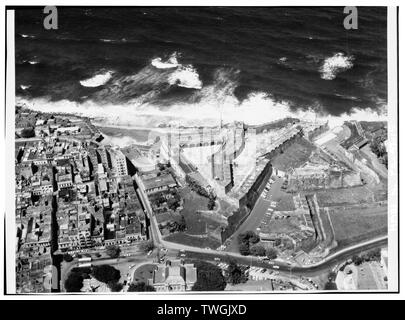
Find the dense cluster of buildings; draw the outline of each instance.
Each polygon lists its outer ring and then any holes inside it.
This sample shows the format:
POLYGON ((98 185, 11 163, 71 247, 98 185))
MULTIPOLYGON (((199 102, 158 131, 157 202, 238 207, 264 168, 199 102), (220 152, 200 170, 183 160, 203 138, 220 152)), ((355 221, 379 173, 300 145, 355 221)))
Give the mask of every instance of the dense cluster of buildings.
MULTIPOLYGON (((128 172, 126 156, 117 148, 97 144, 94 139, 98 134, 91 125, 82 119, 77 121, 38 113, 33 113, 19 110, 16 117, 16 150, 15 154, 16 182, 17 268, 18 290, 32 289, 38 282, 38 277, 27 277, 28 273, 33 272, 35 265, 45 266, 40 270, 36 267, 39 278, 48 276, 45 267, 52 264, 52 252, 75 252, 87 248, 102 247, 108 245, 129 243, 146 238, 144 214, 136 193, 134 182, 128 172)), ((40 286, 33 291, 48 291, 50 286, 40 286)))

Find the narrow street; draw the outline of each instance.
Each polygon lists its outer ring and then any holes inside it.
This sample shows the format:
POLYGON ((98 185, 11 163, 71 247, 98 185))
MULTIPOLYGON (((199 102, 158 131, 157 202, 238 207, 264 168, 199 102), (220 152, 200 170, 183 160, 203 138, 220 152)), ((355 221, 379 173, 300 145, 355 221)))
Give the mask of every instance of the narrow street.
POLYGON ((270 189, 265 198, 260 195, 254 207, 248 217, 230 238, 231 242, 227 247, 225 251, 239 253, 238 243, 237 239, 239 234, 243 233, 247 231, 252 231, 256 232, 256 229, 260 224, 272 201, 277 201, 283 193, 281 187, 284 179, 275 176, 275 182, 271 185, 270 189))

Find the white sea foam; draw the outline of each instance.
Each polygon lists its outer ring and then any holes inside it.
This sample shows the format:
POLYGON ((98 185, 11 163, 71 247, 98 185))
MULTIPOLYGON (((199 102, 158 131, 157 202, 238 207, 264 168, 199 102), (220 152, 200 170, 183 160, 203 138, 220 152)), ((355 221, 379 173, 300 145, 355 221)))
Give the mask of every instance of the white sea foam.
POLYGON ((162 58, 158 57, 152 60, 151 63, 153 66, 159 69, 165 69, 176 68, 180 66, 177 59, 178 55, 175 51, 166 61, 163 61, 162 58))
POLYGON ((36 37, 32 35, 22 34, 21 34, 20 33, 21 37, 26 38, 34 38, 36 37))
POLYGON ((276 102, 272 97, 262 93, 254 93, 241 103, 233 96, 224 96, 218 95, 222 102, 204 97, 200 102, 191 104, 185 103, 176 104, 163 108, 150 104, 135 103, 118 105, 111 104, 99 105, 92 101, 87 101, 80 103, 65 100, 54 102, 44 99, 27 100, 23 98, 18 98, 17 102, 37 111, 48 112, 60 112, 71 113, 89 117, 96 117, 102 119, 105 125, 113 125, 125 127, 155 127, 162 124, 197 126, 202 125, 218 125, 221 119, 225 124, 234 121, 243 121, 248 124, 260 124, 288 117, 295 117, 308 120, 328 121, 331 128, 341 125, 345 121, 350 120, 373 121, 387 121, 387 115, 382 106, 379 110, 363 109, 354 109, 350 114, 346 113, 340 116, 323 115, 312 110, 301 110, 293 111, 287 102, 276 102))
POLYGON ((338 73, 345 71, 353 67, 353 63, 354 57, 352 56, 347 56, 342 53, 337 53, 330 57, 329 57, 325 59, 323 64, 320 69, 321 77, 322 79, 327 80, 331 80, 335 79, 338 73))
POLYGON ((106 72, 97 74, 91 78, 84 80, 80 81, 80 84, 85 87, 97 87, 103 85, 108 82, 111 78, 113 74, 113 72, 109 71, 106 72))
POLYGON ((199 75, 196 69, 191 65, 182 65, 178 60, 180 53, 174 52, 167 60, 163 60, 159 57, 152 60, 151 65, 159 69, 176 69, 168 76, 168 82, 173 85, 188 88, 201 89, 203 84, 199 78, 199 75))
MULTIPOLYGON (((177 80, 186 85, 200 88, 190 100, 195 102, 178 102, 164 107, 148 102, 148 99, 136 98, 127 103, 117 104, 99 103, 89 100, 79 103, 66 100, 53 102, 43 98, 39 99, 29 100, 20 97, 17 102, 21 104, 25 102, 28 107, 38 111, 49 112, 59 112, 72 113, 89 117, 101 119, 104 124, 125 127, 156 127, 162 124, 197 126, 204 125, 218 125, 221 120, 225 123, 236 121, 242 121, 248 124, 260 124, 288 117, 295 117, 310 120, 327 120, 332 129, 347 120, 387 121, 386 106, 382 105, 378 110, 366 109, 355 109, 349 114, 344 114, 338 117, 328 115, 320 106, 314 106, 314 110, 293 110, 287 101, 278 101, 269 94, 262 92, 251 93, 246 99, 240 102, 234 94, 234 90, 238 84, 237 80, 238 72, 227 70, 219 70, 215 75, 215 80, 212 84, 202 87, 192 67, 181 77, 177 76, 177 80)), ((176 74, 176 70, 171 74, 176 74)))
POLYGON ((202 87, 202 83, 200 79, 199 80, 199 75, 195 68, 191 65, 185 65, 187 66, 182 66, 180 67, 169 76, 169 83, 171 84, 175 84, 182 87, 188 88, 201 89, 202 87))

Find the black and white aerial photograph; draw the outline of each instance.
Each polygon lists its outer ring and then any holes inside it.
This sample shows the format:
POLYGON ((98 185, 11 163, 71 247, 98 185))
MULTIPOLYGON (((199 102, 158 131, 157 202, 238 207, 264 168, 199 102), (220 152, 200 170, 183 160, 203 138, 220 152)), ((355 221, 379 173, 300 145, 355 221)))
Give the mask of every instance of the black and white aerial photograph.
POLYGON ((7 8, 6 147, 5 247, 4 262, 7 292, 15 295, 118 295, 131 297, 181 294, 181 298, 207 292, 233 297, 242 294, 385 293, 399 292, 398 247, 398 186, 397 8, 382 6, 270 6, 266 7, 242 6, 146 6, 40 6, 7 8))

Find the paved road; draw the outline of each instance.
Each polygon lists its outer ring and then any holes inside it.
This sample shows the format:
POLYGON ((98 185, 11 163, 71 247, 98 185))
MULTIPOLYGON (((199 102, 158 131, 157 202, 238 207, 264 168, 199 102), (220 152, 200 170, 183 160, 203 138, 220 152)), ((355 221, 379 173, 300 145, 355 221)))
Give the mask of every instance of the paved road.
MULTIPOLYGON (((184 251, 186 255, 193 254, 202 255, 207 260, 218 258, 222 260, 225 260, 231 257, 241 264, 250 265, 269 268, 276 264, 279 271, 299 274, 314 275, 330 271, 337 264, 348 259, 353 255, 369 249, 382 247, 387 245, 388 237, 385 236, 357 244, 343 249, 327 257, 316 264, 305 266, 290 265, 283 262, 275 262, 271 265, 267 262, 262 262, 259 258, 251 256, 243 256, 237 253, 231 252, 226 252, 199 248, 166 241, 162 238, 156 218, 153 213, 148 199, 144 191, 142 182, 138 183, 140 196, 147 214, 150 219, 150 227, 152 239, 157 247, 163 247, 174 250, 184 251)), ((269 202, 269 201, 263 199, 264 201, 269 202)))
MULTIPOLYGON (((313 265, 304 266, 288 265, 287 263, 279 262, 270 263, 261 261, 258 258, 250 256, 242 256, 234 253, 218 252, 212 252, 212 250, 202 250, 205 251, 203 256, 205 260, 214 260, 215 258, 219 258, 223 261, 225 261, 231 257, 237 261, 237 263, 265 268, 271 268, 275 265, 279 267, 277 270, 283 273, 288 273, 298 275, 316 276, 317 275, 329 272, 338 264, 349 259, 354 255, 371 249, 380 248, 386 246, 388 242, 386 237, 387 236, 361 243, 341 250, 329 256, 325 259, 313 265)), ((195 250, 185 250, 186 257, 198 257, 195 250)))
POLYGON ((272 201, 277 201, 283 194, 281 187, 284 179, 276 177, 276 181, 272 184, 270 189, 267 194, 265 200, 260 194, 260 196, 251 212, 247 218, 230 238, 231 242, 227 247, 226 251, 231 252, 239 252, 237 239, 238 235, 244 232, 249 231, 256 231, 256 229, 260 224, 272 201))

